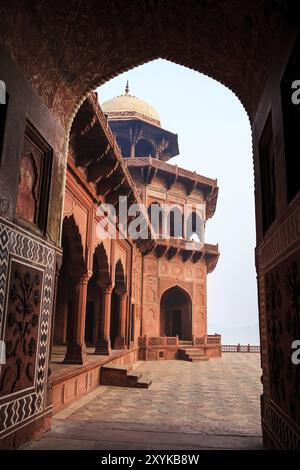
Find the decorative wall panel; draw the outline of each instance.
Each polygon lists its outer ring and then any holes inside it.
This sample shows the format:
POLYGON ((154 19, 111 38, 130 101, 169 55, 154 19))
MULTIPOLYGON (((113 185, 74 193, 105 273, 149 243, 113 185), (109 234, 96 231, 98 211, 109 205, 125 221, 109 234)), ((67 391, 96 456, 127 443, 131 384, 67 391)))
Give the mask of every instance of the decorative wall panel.
POLYGON ((48 201, 51 175, 52 159, 52 150, 39 134, 35 128, 28 121, 26 125, 23 150, 20 166, 19 180, 16 205, 16 216, 30 225, 35 225, 44 233, 46 229, 46 223, 48 208, 48 201))
POLYGON ((1 339, 6 341, 7 351, 7 364, 2 366, 0 384, 0 438, 16 426, 20 426, 24 420, 28 422, 37 415, 41 415, 46 407, 46 396, 48 361, 48 349, 50 341, 49 335, 55 267, 55 250, 35 237, 0 218, 0 329, 1 339))
POLYGON ((289 257, 265 274, 266 309, 267 325, 267 342, 269 362, 270 397, 275 402, 297 423, 300 423, 300 408, 299 404, 300 388, 300 370, 299 365, 293 364, 291 359, 293 350, 291 347, 294 340, 300 340, 300 251, 289 257))
POLYGON ((43 287, 43 271, 24 264, 14 259, 11 259, 10 270, 10 280, 7 295, 7 313, 4 339, 6 346, 6 364, 2 366, 0 385, 0 397, 9 394, 32 387, 34 384, 34 378, 36 367, 36 356, 38 339, 41 304, 41 291, 43 287))

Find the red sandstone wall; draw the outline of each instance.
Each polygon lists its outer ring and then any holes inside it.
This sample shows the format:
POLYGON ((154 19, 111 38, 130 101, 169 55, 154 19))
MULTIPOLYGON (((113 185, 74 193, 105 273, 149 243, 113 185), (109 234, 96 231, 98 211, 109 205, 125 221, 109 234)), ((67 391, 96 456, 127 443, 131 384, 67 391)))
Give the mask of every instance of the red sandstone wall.
POLYGON ((175 286, 179 286, 190 296, 192 304, 192 334, 198 336, 202 336, 207 333, 206 302, 206 266, 204 262, 200 261, 196 263, 189 261, 184 262, 178 255, 169 261, 166 257, 158 258, 151 253, 144 258, 143 287, 142 307, 143 315, 143 335, 152 336, 160 336, 160 303, 163 293, 170 288, 175 286))
POLYGON ((299 449, 300 423, 300 400, 299 365, 291 364, 292 341, 300 338, 299 317, 299 291, 296 286, 300 284, 300 193, 288 205, 285 163, 286 153, 282 108, 281 83, 299 28, 289 26, 280 38, 276 47, 269 75, 253 126, 253 140, 255 180, 257 235, 256 260, 258 279, 261 349, 263 374, 262 421, 265 444, 281 448, 299 449), (276 200, 276 219, 264 234, 263 229, 262 200, 259 145, 269 115, 271 115, 272 138, 275 160, 276 200))

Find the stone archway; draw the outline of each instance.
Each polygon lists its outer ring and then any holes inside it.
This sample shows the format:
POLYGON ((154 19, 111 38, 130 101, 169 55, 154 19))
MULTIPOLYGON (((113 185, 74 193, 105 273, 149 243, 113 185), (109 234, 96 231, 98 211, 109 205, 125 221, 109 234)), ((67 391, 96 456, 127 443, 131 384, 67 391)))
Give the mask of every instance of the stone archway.
POLYGON ((60 345, 68 344, 74 335, 75 308, 76 308, 74 300, 76 296, 76 287, 80 279, 85 274, 86 270, 80 233, 73 215, 64 218, 62 232, 62 244, 63 252, 62 263, 58 279, 56 303, 56 308, 54 312, 55 319, 53 324, 54 328, 53 340, 55 344, 60 345))
POLYGON ((85 340, 87 344, 96 346, 99 336, 103 336, 104 322, 102 299, 102 292, 110 283, 110 278, 108 260, 106 251, 102 243, 95 248, 93 256, 93 273, 88 283, 86 311, 85 328, 85 340))
POLYGON ((161 2, 119 2, 112 0, 101 2, 94 0, 83 3, 73 2, 66 4, 32 1, 30 5, 7 0, 2 3, 2 9, 9 13, 0 17, 0 28, 8 48, 18 64, 22 66, 27 76, 54 115, 66 124, 75 113, 86 94, 113 77, 133 67, 157 58, 164 58, 211 76, 235 92, 253 119, 264 84, 273 46, 283 15, 290 13, 282 2, 270 2, 255 0, 246 4, 243 0, 233 2, 197 2, 189 0, 183 3, 179 0, 168 0, 161 2), (22 16, 23 23, 16 22, 14 18, 22 16))
POLYGON ((170 337, 178 336, 179 340, 192 340, 192 304, 191 299, 188 293, 178 286, 173 286, 164 292, 160 301, 160 335, 163 336, 172 336, 170 337))

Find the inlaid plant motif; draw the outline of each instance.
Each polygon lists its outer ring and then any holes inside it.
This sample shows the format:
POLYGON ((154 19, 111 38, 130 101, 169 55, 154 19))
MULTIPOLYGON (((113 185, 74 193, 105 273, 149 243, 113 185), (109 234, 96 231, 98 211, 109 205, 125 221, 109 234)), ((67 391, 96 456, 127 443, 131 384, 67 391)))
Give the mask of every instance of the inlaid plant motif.
POLYGON ((7 363, 4 369, 0 385, 0 391, 3 394, 12 393, 16 391, 32 385, 34 378, 35 359, 37 344, 39 316, 40 294, 40 280, 39 275, 36 270, 30 271, 17 267, 12 275, 9 297, 9 306, 6 329, 6 355, 7 363))
MULTIPOLYGON (((300 278, 299 265, 294 261, 287 269, 285 277, 285 286, 288 303, 288 307, 285 318, 286 320, 286 330, 290 337, 290 343, 297 339, 300 339, 300 278)), ((291 382, 291 392, 289 395, 289 407, 293 419, 297 419, 300 415, 300 411, 298 403, 299 402, 300 384, 300 371, 299 366, 292 364, 292 361, 289 361, 286 375, 289 382, 291 382)))
POLYGON ((269 347, 270 373, 271 377, 270 376, 271 383, 275 388, 277 396, 281 395, 284 400, 284 389, 282 386, 281 373, 281 369, 284 365, 284 360, 282 351, 280 345, 280 338, 282 334, 282 323, 280 317, 280 310, 282 302, 280 288, 280 280, 278 274, 274 275, 266 276, 266 307, 268 314, 268 325, 269 347))
POLYGON ((287 331, 291 334, 294 339, 300 338, 300 275, 298 266, 295 262, 290 266, 288 267, 285 278, 285 282, 286 292, 289 299, 289 308, 286 315, 286 323, 287 331))

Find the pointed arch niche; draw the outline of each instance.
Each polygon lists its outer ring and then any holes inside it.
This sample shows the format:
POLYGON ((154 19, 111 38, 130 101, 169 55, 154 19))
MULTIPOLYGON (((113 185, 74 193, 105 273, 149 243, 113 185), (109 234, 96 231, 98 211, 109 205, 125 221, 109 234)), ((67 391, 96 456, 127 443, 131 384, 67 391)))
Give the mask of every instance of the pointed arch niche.
POLYGON ((178 335, 180 340, 192 340, 192 304, 191 299, 188 293, 178 286, 174 286, 165 291, 161 297, 160 306, 160 336, 166 336, 173 337, 178 335))

